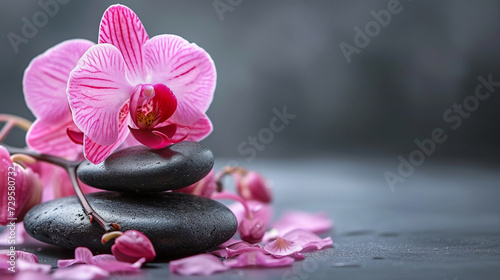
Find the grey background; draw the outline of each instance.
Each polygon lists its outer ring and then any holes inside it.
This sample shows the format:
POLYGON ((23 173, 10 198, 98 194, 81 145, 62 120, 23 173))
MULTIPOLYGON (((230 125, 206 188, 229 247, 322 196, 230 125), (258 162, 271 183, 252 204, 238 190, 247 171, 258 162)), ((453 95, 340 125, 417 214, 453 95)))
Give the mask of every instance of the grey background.
MULTIPOLYGON (((391 18, 391 22, 358 54, 353 54, 351 64, 347 62, 339 46, 342 41, 354 45, 355 26, 363 27, 373 18, 369 11, 387 9, 388 0, 374 1, 305 1, 287 0, 265 1, 243 1, 232 10, 224 13, 222 22, 211 1, 173 0, 169 1, 122 1, 138 14, 151 37, 163 33, 177 34, 205 48, 216 62, 218 81, 214 102, 208 112, 216 130, 203 142, 212 148, 217 157, 232 157, 244 164, 249 155, 239 153, 237 147, 250 136, 269 126, 273 108, 282 109, 285 105, 289 112, 297 115, 283 131, 275 134, 272 141, 257 153, 257 159, 287 157, 308 157, 346 155, 382 154, 397 161, 397 155, 407 156, 415 147, 414 140, 428 138, 434 128, 442 127, 449 137, 445 143, 439 144, 429 160, 446 159, 475 159, 489 163, 498 163, 500 135, 498 131, 500 98, 494 94, 487 100, 481 102, 479 108, 455 132, 443 119, 444 112, 474 92, 478 76, 492 74, 494 80, 500 80, 500 16, 500 2, 492 0, 468 1, 401 1, 402 11, 391 18)), ((96 41, 101 16, 112 1, 72 1, 59 7, 59 12, 49 20, 27 44, 21 44, 17 55, 6 37, 10 31, 20 35, 24 16, 31 21, 34 14, 42 10, 37 1, 2 0, 0 12, 0 79, 1 91, 0 112, 15 114, 34 120, 24 103, 22 92, 23 71, 32 58, 61 41, 72 38, 83 38, 96 41)), ((9 144, 18 144, 23 138, 22 132, 16 132, 7 140, 9 144)))

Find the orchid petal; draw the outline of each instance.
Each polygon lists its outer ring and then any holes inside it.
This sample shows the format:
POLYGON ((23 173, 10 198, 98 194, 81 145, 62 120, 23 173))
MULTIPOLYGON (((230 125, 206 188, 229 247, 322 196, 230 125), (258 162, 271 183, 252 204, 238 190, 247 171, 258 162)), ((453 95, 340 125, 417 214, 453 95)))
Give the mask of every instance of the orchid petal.
POLYGON ((130 230, 126 231, 116 239, 114 244, 111 249, 113 254, 118 260, 131 263, 135 262, 140 259, 144 258, 148 261, 152 261, 156 257, 156 253, 153 245, 149 238, 141 232, 136 230, 130 230))
POLYGON ((302 252, 314 250, 319 250, 333 245, 333 240, 329 237, 323 239, 311 232, 303 229, 296 229, 284 235, 283 238, 294 242, 300 246, 303 247, 302 252))
POLYGON ((84 143, 84 134, 78 128, 69 126, 66 130, 66 132, 71 141, 79 145, 83 145, 84 143))
MULTIPOLYGON (((204 114, 197 120, 197 121, 192 124, 188 126, 189 130, 187 137, 184 141, 200 141, 202 140, 212 132, 213 128, 212 124, 209 118, 204 114)), ((174 138, 180 137, 179 132, 174 138)))
POLYGON ((210 254, 201 254, 169 262, 170 272, 175 273, 182 275, 210 275, 216 272, 225 271, 230 269, 230 267, 224 265, 220 259, 210 254))
POLYGON ((79 247, 75 249, 75 259, 62 259, 57 262, 58 267, 66 267, 70 266, 74 264, 94 264, 92 252, 87 248, 85 247, 79 247))
POLYGON ((145 72, 143 69, 143 46, 149 38, 147 33, 139 18, 129 7, 117 4, 109 7, 105 12, 101 21, 99 35, 99 44, 106 43, 114 45, 122 53, 127 70, 127 75, 130 81, 134 84, 145 82, 145 72))
POLYGON ((78 156, 82 151, 82 146, 74 143, 68 135, 67 132, 67 128, 74 125, 69 109, 67 113, 58 123, 51 124, 40 120, 41 119, 36 120, 30 128, 27 134, 26 141, 30 148, 38 152, 62 157, 73 160, 76 160, 78 156))
POLYGON ((69 75, 81 57, 94 43, 87 40, 79 39, 73 39, 61 43, 47 50, 47 51, 33 59, 25 72, 23 80, 23 87, 25 98, 27 105, 36 117, 50 123, 58 123, 61 118, 65 118, 69 111, 67 104, 66 88, 69 75))
POLYGON ((93 256, 91 251, 85 247, 79 247, 75 249, 75 259, 66 259, 58 261, 58 266, 62 268, 68 267, 75 264, 83 264, 94 265, 108 272, 116 272, 139 271, 141 267, 146 260, 146 258, 139 258, 136 262, 132 264, 127 262, 118 261, 114 256, 109 254, 105 254, 93 256))
POLYGON ((232 244, 229 246, 223 249, 219 249, 211 252, 213 254, 220 257, 227 258, 231 258, 235 256, 237 256, 243 253, 253 251, 262 251, 263 253, 263 250, 259 245, 255 244, 251 244, 247 242, 243 241, 239 241, 239 242, 232 244))
POLYGON ((65 279, 80 280, 86 280, 103 279, 109 277, 110 273, 97 266, 93 265, 84 264, 80 264, 72 267, 66 268, 60 268, 55 271, 52 275, 54 279, 62 279, 67 280, 65 279))
POLYGON ((68 84, 68 89, 69 103, 72 110, 74 122, 79 129, 88 137, 93 141, 101 145, 110 145, 116 142, 119 134, 120 116, 121 109, 129 98, 133 91, 133 86, 131 86, 125 76, 125 66, 124 61, 118 49, 112 45, 106 44, 100 44, 92 47, 85 53, 78 63, 77 67, 71 72, 68 84))
POLYGON ((273 267, 288 266, 292 264, 295 260, 293 258, 289 257, 276 258, 270 255, 267 255, 260 251, 250 251, 240 255, 235 259, 228 259, 224 261, 225 266, 236 267, 258 266, 267 267, 273 267))
POLYGON ((134 136, 136 140, 152 149, 160 149, 165 147, 176 142, 173 142, 169 135, 173 135, 177 129, 177 126, 174 124, 172 124, 162 128, 155 128, 154 130, 142 129, 136 129, 129 127, 130 132, 134 136))
POLYGON ((145 43, 144 48, 144 54, 145 62, 153 84, 160 83, 164 84, 171 89, 177 98, 178 102, 178 106, 177 110, 172 117, 172 121, 180 125, 189 126, 198 120, 201 114, 205 113, 212 101, 216 83, 216 72, 214 64, 211 58, 207 52, 195 44, 190 43, 181 37, 173 35, 160 35, 152 38, 145 43))
MULTIPOLYGON (((246 201, 253 215, 253 218, 262 220, 266 226, 269 225, 270 220, 273 214, 273 209, 269 204, 265 204, 261 202, 252 200, 250 201, 246 201)), ((241 203, 229 204, 228 208, 233 212, 237 219, 239 225, 246 217, 246 213, 244 208, 241 203)))
POLYGON ((277 256, 279 257, 284 256, 295 255, 294 254, 300 258, 304 258, 302 257, 304 256, 295 254, 301 251, 304 248, 297 243, 283 238, 277 238, 277 239, 269 243, 264 246, 264 250, 273 255, 273 256, 277 256))
POLYGON ((129 108, 128 104, 125 104, 120 111, 119 119, 118 136, 116 140, 113 144, 109 145, 101 145, 95 142, 88 137, 84 136, 84 154, 86 158, 90 161, 95 164, 101 163, 103 161, 115 150, 122 145, 129 135, 129 129, 127 129, 127 124, 129 121, 129 115, 128 117, 129 108))
POLYGON ((52 280, 54 279, 50 275, 43 272, 31 271, 22 271, 18 273, 17 273, 13 279, 16 280, 34 280, 32 279, 41 280, 52 280))
MULTIPOLYGON (((325 213, 311 213, 296 211, 287 211, 273 226, 273 228, 276 229, 278 234, 282 236, 291 231, 297 229, 302 229, 310 231, 314 233, 319 233, 327 231, 331 228, 333 224, 332 220, 328 219, 325 213)), ((263 240, 269 240, 270 236, 265 236, 263 240)))
POLYGON ((18 164, 11 161, 10 154, 4 146, 0 146, 0 204, 6 206, 1 208, 0 209, 0 225, 6 225, 10 223, 12 218, 16 218, 18 222, 22 221, 24 216, 30 209, 41 201, 42 195, 42 186, 38 175, 30 168, 23 168, 18 164), (7 207, 11 198, 15 198, 15 209, 10 211, 7 207), (15 182, 15 191, 12 192, 11 183, 15 182))
MULTIPOLYGON (((15 260, 17 268, 16 267, 17 271, 29 271, 36 272, 47 273, 51 270, 51 266, 47 264, 39 264, 38 259, 34 254, 25 251, 15 250, 15 260)), ((13 251, 7 250, 0 250, 0 272, 7 271, 10 266, 9 262, 10 258, 9 254, 13 251)))

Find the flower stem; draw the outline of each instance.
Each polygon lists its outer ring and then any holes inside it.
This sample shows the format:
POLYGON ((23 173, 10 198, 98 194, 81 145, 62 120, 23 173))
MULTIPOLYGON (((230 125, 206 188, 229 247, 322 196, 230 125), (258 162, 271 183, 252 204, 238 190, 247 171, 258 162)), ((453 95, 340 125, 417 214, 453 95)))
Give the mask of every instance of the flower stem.
POLYGON ((0 114, 0 122, 4 122, 7 124, 5 124, 0 132, 0 143, 2 143, 5 139, 10 131, 11 131, 13 127, 17 126, 26 131, 29 129, 32 123, 30 121, 20 117, 7 114, 0 114))
POLYGON ((217 190, 218 192, 222 192, 224 189, 222 180, 228 175, 238 172, 239 173, 244 176, 247 172, 248 171, 244 168, 239 166, 225 166, 223 169, 216 177, 217 190))
POLYGON ((12 147, 5 145, 3 146, 8 150, 10 154, 24 154, 29 156, 37 160, 42 161, 56 165, 65 169, 69 176, 70 180, 72 184, 77 197, 85 213, 89 218, 90 222, 95 221, 107 232, 120 230, 120 226, 117 224, 108 222, 101 217, 91 206, 82 191, 78 182, 76 171, 78 167, 82 162, 70 161, 59 157, 43 154, 39 154, 35 152, 27 150, 12 147))

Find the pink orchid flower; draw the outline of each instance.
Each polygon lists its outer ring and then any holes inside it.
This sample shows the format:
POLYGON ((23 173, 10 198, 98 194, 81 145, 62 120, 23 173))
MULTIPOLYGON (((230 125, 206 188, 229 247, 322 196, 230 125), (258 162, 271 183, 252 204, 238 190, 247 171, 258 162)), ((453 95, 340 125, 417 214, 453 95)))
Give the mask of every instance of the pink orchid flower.
POLYGON ((29 168, 23 168, 18 164, 12 162, 10 155, 6 148, 0 145, 0 201, 2 206, 0 209, 0 225, 6 225, 12 222, 20 222, 29 209, 30 209, 41 201, 42 193, 42 187, 38 175, 29 168))
POLYGON ((67 92, 75 124, 84 134, 84 152, 87 159, 94 163, 100 163, 114 150, 125 141, 130 132, 140 142, 152 148, 160 148, 184 139, 194 141, 201 140, 212 131, 212 125, 205 113, 212 101, 216 80, 216 72, 212 59, 203 49, 175 35, 159 35, 150 39, 141 22, 134 12, 124 5, 115 5, 108 8, 102 18, 99 35, 99 44, 91 47, 82 57, 70 75, 67 92), (188 136, 185 130, 178 131, 176 127, 184 127, 189 129, 188 136))
POLYGON ((210 275, 216 272, 225 271, 230 269, 230 266, 225 266, 219 258, 210 254, 201 254, 169 262, 170 273, 176 273, 182 275, 210 275))

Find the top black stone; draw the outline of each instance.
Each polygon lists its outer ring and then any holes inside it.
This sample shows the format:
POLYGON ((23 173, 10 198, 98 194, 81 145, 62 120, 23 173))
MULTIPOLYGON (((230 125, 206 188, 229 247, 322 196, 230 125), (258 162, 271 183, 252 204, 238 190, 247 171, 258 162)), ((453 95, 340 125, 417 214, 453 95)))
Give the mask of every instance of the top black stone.
POLYGON ((80 180, 86 184, 100 189, 124 192, 135 192, 139 193, 152 192, 158 192, 179 189, 188 186, 197 182, 209 173, 214 163, 214 158, 212 152, 205 146, 199 143, 185 141, 160 149, 156 150, 143 146, 137 146, 124 149, 112 154, 103 162, 97 165, 87 161, 82 163, 77 170, 77 174, 80 180))

